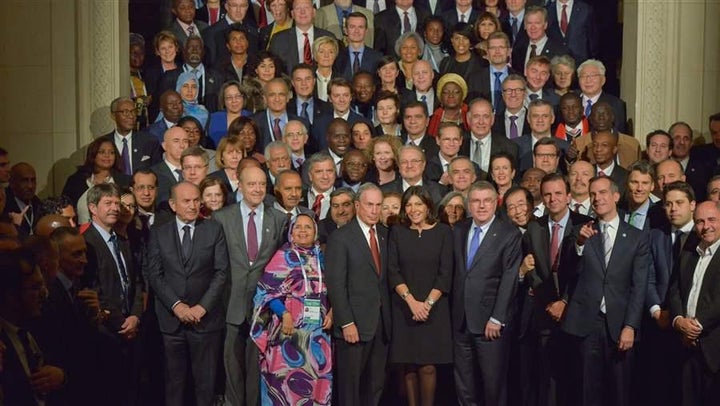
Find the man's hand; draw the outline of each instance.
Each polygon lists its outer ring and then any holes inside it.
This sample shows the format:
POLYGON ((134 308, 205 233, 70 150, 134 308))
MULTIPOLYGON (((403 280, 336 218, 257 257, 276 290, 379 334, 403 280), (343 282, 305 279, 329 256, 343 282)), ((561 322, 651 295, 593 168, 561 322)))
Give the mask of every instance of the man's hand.
POLYGON ((652 317, 656 322, 660 329, 669 329, 671 321, 669 313, 667 310, 657 310, 653 313, 652 317))
POLYGON ((487 321, 485 329, 484 334, 486 338, 490 341, 500 338, 502 326, 499 324, 494 323, 491 321, 487 321))
POLYGON ((344 339, 347 343, 352 344, 359 342, 359 334, 357 328, 355 324, 350 324, 352 325, 347 326, 342 329, 344 339))
POLYGON ((34 391, 44 393, 50 392, 61 388, 65 380, 65 374, 63 370, 57 367, 48 365, 44 365, 30 376, 30 382, 34 391))
POLYGON ((137 334, 138 328, 140 322, 138 316, 131 315, 126 318, 124 322, 121 326, 121 330, 118 333, 124 336, 128 340, 134 339, 137 334))
POLYGON ((292 318, 292 316, 287 310, 282 316, 282 321, 281 330, 283 334, 288 335, 292 335, 294 332, 294 322, 292 318))
POLYGON ((594 227, 593 229, 594 221, 590 221, 582 226, 578 235, 577 242, 577 246, 583 246, 586 240, 599 233, 594 227))
POLYGON ((207 312, 206 311, 201 305, 197 304, 189 309, 189 313, 191 314, 195 324, 199 323, 204 316, 207 312))
POLYGON ((94 290, 85 288, 77 292, 77 298, 81 300, 85 307, 89 309, 89 314, 99 314, 100 310, 100 303, 98 293, 94 290))
POLYGON ((20 213, 14 212, 7 213, 15 226, 19 226, 22 224, 25 214, 28 210, 30 206, 26 206, 20 213))
POLYGON ((674 324, 675 329, 679 331, 687 340, 693 341, 697 339, 701 333, 702 329, 696 320, 690 318, 678 317, 674 324))
POLYGON ((443 185, 450 185, 450 177, 447 171, 445 171, 441 176, 441 177, 438 182, 439 183, 443 185))
POLYGON ((623 352, 633 348, 635 333, 633 327, 626 326, 622 329, 618 343, 618 350, 623 352))
POLYGON ((322 329, 327 330, 331 329, 332 328, 333 320, 333 316, 332 307, 328 312, 324 318, 322 325, 322 329))
POLYGON ((188 305, 184 303, 179 303, 173 308, 173 312, 178 319, 183 323, 188 324, 195 324, 197 321, 193 313, 188 305))
POLYGON ((523 260, 520 266, 519 271, 519 277, 523 277, 528 273, 534 270, 535 268, 535 262, 534 257, 532 254, 528 254, 523 260))
POLYGON ((578 151, 576 143, 576 139, 573 139, 566 151, 565 154, 566 158, 568 162, 573 162, 577 159, 578 153, 578 151))
POLYGON ((567 303, 561 300, 559 300, 549 304, 545 310, 555 322, 560 322, 564 316, 565 311, 567 303))

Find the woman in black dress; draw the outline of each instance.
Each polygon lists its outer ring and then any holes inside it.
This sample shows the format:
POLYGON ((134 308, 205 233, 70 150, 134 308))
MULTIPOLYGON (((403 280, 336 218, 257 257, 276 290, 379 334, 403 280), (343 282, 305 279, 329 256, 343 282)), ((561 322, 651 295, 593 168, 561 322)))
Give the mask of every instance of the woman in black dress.
POLYGON ((449 304, 446 295, 451 287, 453 260, 451 227, 437 221, 431 196, 422 187, 414 186, 407 189, 403 196, 400 216, 401 222, 391 228, 389 240, 389 263, 388 274, 390 285, 395 290, 392 300, 393 337, 390 348, 390 362, 403 364, 405 368, 405 383, 409 405, 433 405, 436 386, 436 365, 452 363, 452 347, 449 304))

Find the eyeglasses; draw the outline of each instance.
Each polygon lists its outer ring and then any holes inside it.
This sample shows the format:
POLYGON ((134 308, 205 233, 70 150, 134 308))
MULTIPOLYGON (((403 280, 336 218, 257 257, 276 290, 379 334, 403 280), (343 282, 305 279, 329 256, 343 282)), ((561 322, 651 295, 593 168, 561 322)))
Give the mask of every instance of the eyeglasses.
POLYGON ((514 94, 526 92, 524 91, 527 89, 523 88, 509 88, 507 89, 503 89, 503 93, 506 94, 514 94))
POLYGON ((424 161, 419 159, 418 159, 415 159, 411 160, 405 160, 399 161, 399 165, 402 166, 414 166, 418 165, 424 161))
POLYGON ((519 203, 516 205, 508 205, 506 208, 508 213, 527 209, 528 205, 527 203, 519 203))
POLYGON ((137 206, 138 205, 127 203, 122 203, 121 201, 121 206, 124 208, 128 210, 136 210, 137 206))
POLYGON ((285 137, 290 138, 300 138, 303 136, 307 135, 307 133, 303 132, 290 132, 285 134, 285 137))
POLYGON ((134 116, 136 113, 137 112, 133 109, 128 109, 124 110, 117 110, 112 113, 117 114, 125 116, 134 116))
POLYGON ((598 74, 584 74, 579 76, 579 79, 596 79, 603 76, 604 75, 598 74))

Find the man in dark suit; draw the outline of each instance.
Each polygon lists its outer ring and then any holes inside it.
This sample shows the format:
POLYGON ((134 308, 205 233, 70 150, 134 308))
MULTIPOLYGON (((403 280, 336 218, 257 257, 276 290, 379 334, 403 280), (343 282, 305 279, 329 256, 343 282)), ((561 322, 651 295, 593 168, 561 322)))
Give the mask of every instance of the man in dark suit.
POLYGON ((517 43, 527 41, 527 32, 523 29, 523 25, 525 13, 526 0, 506 0, 506 6, 508 10, 508 14, 500 19, 502 30, 509 38, 513 46, 517 43))
POLYGON ((520 177, 524 171, 532 167, 537 167, 548 173, 556 172, 559 168, 559 163, 564 161, 563 156, 570 144, 566 141, 557 139, 552 137, 551 130, 552 123, 554 122, 554 115, 552 105, 547 101, 540 99, 536 99, 530 103, 528 110, 528 121, 531 133, 522 136, 513 140, 518 144, 518 165, 520 177), (547 155, 547 151, 540 152, 539 156, 536 148, 542 139, 552 140, 551 144, 544 144, 551 148, 554 146, 559 153, 554 156, 547 155))
POLYGON ((210 405, 215 395, 214 387, 220 348, 224 311, 221 299, 228 268, 228 250, 222 227, 215 221, 198 219, 200 204, 200 191, 193 183, 183 182, 173 186, 169 203, 176 216, 176 220, 154 227, 151 232, 144 272, 156 293, 155 308, 163 337, 165 360, 165 404, 183 404, 185 383, 188 372, 192 371, 194 393, 198 405, 210 405), (186 362, 189 354, 190 365, 186 362))
POLYGON ((150 168, 157 177, 157 197, 156 202, 158 206, 164 202, 168 201, 170 193, 170 188, 175 184, 182 180, 181 156, 183 151, 187 148, 188 142, 188 136, 186 131, 181 127, 176 127, 171 128, 165 132, 162 146, 165 151, 163 160, 150 168))
POLYGON ((167 29, 174 34, 183 47, 189 36, 196 35, 200 35, 209 26, 206 22, 195 19, 196 13, 195 4, 194 0, 173 0, 172 8, 171 11, 176 17, 167 29))
POLYGON ((634 163, 628 170, 625 201, 621 213, 625 222, 642 231, 646 231, 666 225, 667 220, 662 201, 655 202, 651 199, 651 195, 656 183, 656 171, 652 164, 647 161, 642 160, 634 163))
POLYGON ((182 99, 179 93, 174 90, 167 90, 160 96, 160 109, 163 115, 163 119, 154 123, 147 128, 147 131, 154 136, 159 142, 163 142, 164 134, 168 129, 176 125, 179 120, 183 115, 183 106, 182 99))
POLYGON ((439 97, 436 97, 434 88, 435 80, 435 73, 430 63, 424 60, 420 60, 413 65, 412 72, 412 76, 414 87, 412 91, 401 94, 401 107, 406 106, 412 102, 421 102, 426 105, 426 110, 430 116, 440 105, 439 97))
POLYGON ((258 147, 262 150, 269 144, 274 141, 282 141, 282 136, 285 126, 289 120, 299 120, 309 127, 309 123, 287 110, 288 101, 290 93, 287 83, 284 79, 278 78, 274 78, 266 84, 263 90, 267 108, 254 114, 253 119, 258 126, 260 133, 258 136, 258 147))
POLYGON ((10 168, 9 185, 4 191, 5 202, 4 209, 2 213, 10 216, 18 232, 18 236, 23 239, 33 234, 33 230, 35 225, 40 218, 41 201, 36 195, 37 180, 35 170, 29 163, 21 162, 14 165, 10 168))
POLYGON ((478 16, 478 11, 473 6, 473 0, 454 0, 454 6, 440 14, 445 23, 448 32, 452 30, 452 27, 461 22, 464 23, 474 24, 478 16))
POLYGON ((596 166, 596 172, 598 176, 608 176, 613 180, 619 189, 621 195, 624 195, 627 183, 628 171, 623 167, 616 163, 616 159, 618 138, 618 134, 612 131, 594 131, 591 133, 592 141, 592 148, 596 166))
POLYGON ((381 189, 384 193, 391 192, 395 192, 402 193, 411 186, 421 186, 429 193, 434 203, 437 205, 445 194, 446 188, 434 181, 424 179, 423 175, 426 164, 426 157, 421 148, 415 145, 403 145, 398 152, 398 164, 400 176, 391 182, 382 185, 381 189))
POLYGON ((451 311, 454 331, 454 374, 459 403, 463 405, 485 404, 502 406, 507 404, 507 376, 510 339, 507 332, 511 328, 513 300, 521 257, 521 234, 519 230, 496 214, 498 196, 496 190, 489 182, 479 181, 471 186, 468 197, 468 211, 471 217, 457 224, 454 229, 455 242, 454 247, 455 268, 452 294, 454 298, 451 311))
MULTIPOLYGON (((414 0, 395 0, 395 7, 388 8, 375 16, 375 39, 373 48, 385 55, 393 55, 399 57, 395 53, 395 44, 398 38, 404 33, 413 31, 422 35, 423 28, 422 25, 424 21, 432 12, 428 11, 430 8, 416 7, 413 4, 414 0)), ((438 5, 438 9, 442 6, 438 5)))
MULTIPOLYGON (((292 71, 291 77, 293 98, 288 101, 287 110, 297 116, 302 118, 309 123, 308 134, 310 134, 313 125, 318 118, 324 114, 332 111, 332 106, 328 103, 318 98, 314 93, 316 82, 313 66, 302 63, 296 65, 292 71)), ((313 145, 315 144, 313 139, 313 145)))
POLYGON ((514 167, 517 167, 518 151, 518 145, 504 136, 493 131, 493 125, 495 118, 492 111, 492 107, 489 101, 484 99, 475 99, 468 105, 467 120, 470 127, 469 133, 465 135, 459 154, 468 157, 480 167, 480 169, 488 173, 490 157, 496 153, 503 152, 510 154, 513 158, 514 162, 514 167))
POLYGON ((425 155, 425 158, 437 155, 439 148, 434 138, 426 134, 427 126, 429 122, 429 115, 425 104, 418 101, 412 101, 403 107, 402 117, 403 123, 403 130, 401 134, 402 143, 406 145, 414 145, 419 147, 425 155))
POLYGON ((570 209, 575 212, 592 217, 595 216, 590 199, 589 192, 589 180, 596 175, 595 166, 588 161, 578 160, 568 167, 568 179, 570 183, 571 193, 572 198, 569 204, 570 209))
MULTIPOLYGON (((205 51, 202 38, 198 35, 189 37, 183 48, 183 59, 184 63, 179 69, 175 69, 170 71, 162 77, 158 92, 164 92, 171 89, 176 89, 177 81, 180 74, 184 72, 193 72, 198 80, 198 103, 204 105, 210 113, 218 111, 218 95, 224 81, 224 74, 217 71, 211 65, 203 63, 205 51)), ((245 0, 234 0, 237 1, 247 1, 245 0)))
POLYGON ((599 49, 599 33, 595 15, 592 6, 583 0, 574 0, 571 7, 568 7, 569 0, 556 0, 547 4, 548 15, 548 34, 552 37, 562 40, 562 44, 569 49, 570 54, 578 65, 586 60, 597 56, 599 49))
MULTIPOLYGON (((433 155, 426 155, 427 164, 423 175, 429 180, 437 182, 443 185, 450 185, 451 181, 450 163, 458 156, 463 142, 463 131, 461 127, 454 123, 442 123, 439 128, 436 140, 439 150, 437 154, 433 155)), ((471 161, 470 163, 473 168, 473 175, 482 180, 485 180, 487 174, 481 170, 477 164, 471 161)), ((474 177, 470 183, 475 182, 474 177)))
POLYGON ((547 22, 547 11, 544 7, 533 6, 527 8, 525 12, 524 23, 524 27, 527 34, 527 38, 521 41, 517 41, 513 44, 512 61, 512 66, 519 71, 524 71, 528 60, 532 57, 541 55, 551 59, 555 56, 568 54, 567 48, 558 40, 552 37, 546 36, 547 22))
POLYGON ((117 124, 114 131, 103 136, 113 142, 120 154, 117 158, 123 161, 123 170, 126 175, 131 176, 133 172, 139 169, 146 169, 156 164, 162 160, 162 152, 159 141, 150 134, 143 131, 135 131, 136 128, 137 118, 135 107, 135 103, 131 98, 125 97, 120 97, 113 100, 110 106, 113 121, 117 124))
POLYGON ((524 297, 519 334, 521 338, 521 364, 525 368, 521 375, 524 379, 521 385, 523 396, 523 404, 536 404, 540 405, 567 404, 568 384, 567 363, 571 354, 563 346, 560 324, 568 297, 566 275, 559 274, 560 256, 564 244, 574 244, 578 227, 593 219, 569 210, 570 186, 562 175, 553 172, 545 176, 541 182, 541 194, 547 213, 536 221, 529 222, 523 237, 523 262, 520 267, 521 293, 524 297))
POLYGON ((510 43, 508 37, 505 33, 499 31, 491 34, 487 39, 488 45, 487 55, 489 62, 489 66, 482 68, 479 75, 473 75, 466 79, 468 86, 468 96, 467 100, 472 100, 478 97, 482 97, 491 101, 495 112, 503 111, 505 107, 503 99, 503 92, 502 83, 509 75, 515 72, 508 63, 508 58, 510 54, 510 43))
POLYGON ((647 285, 648 269, 650 262, 647 238, 638 230, 623 221, 618 214, 617 206, 620 196, 618 187, 612 179, 601 175, 590 180, 590 194, 600 227, 588 222, 580 228, 575 243, 564 246, 560 266, 560 273, 567 275, 573 281, 568 288, 569 298, 561 328, 573 337, 579 348, 578 386, 582 395, 571 404, 600 405, 604 404, 621 405, 630 404, 630 385, 634 354, 633 346, 638 340, 647 285))
POLYGON ((227 0, 224 5, 226 13, 224 17, 203 31, 202 35, 207 51, 207 61, 208 65, 212 66, 217 62, 230 54, 226 46, 225 35, 231 24, 240 24, 247 29, 248 49, 248 55, 253 56, 258 50, 258 30, 256 25, 251 16, 246 19, 249 6, 251 0, 227 0))
POLYGON ((238 187, 244 197, 241 201, 213 213, 213 219, 222 225, 230 254, 229 299, 226 309, 226 333, 224 345, 224 360, 226 375, 225 400, 231 405, 257 405, 259 401, 259 369, 257 348, 249 338, 250 328, 249 319, 252 313, 252 302, 257 286, 257 282, 263 271, 265 266, 282 242, 286 217, 271 207, 263 204, 266 194, 266 176, 262 169, 255 167, 245 167, 240 174, 238 187))
POLYGON ((453 8, 454 2, 450 1, 437 1, 433 2, 430 0, 415 0, 414 3, 416 8, 421 9, 429 13, 429 15, 436 16, 440 16, 445 12, 453 8))
POLYGON ((493 127, 493 131, 504 135, 504 137, 511 140, 530 133, 530 128, 526 120, 527 110, 525 106, 525 95, 527 91, 527 84, 524 78, 520 75, 511 73, 502 81, 502 95, 504 107, 499 110, 495 110, 495 115, 493 127))
POLYGON ((269 51, 280 57, 285 63, 286 71, 289 76, 293 67, 299 63, 305 63, 309 64, 313 63, 312 45, 315 40, 320 37, 326 36, 334 38, 333 34, 325 30, 318 28, 313 25, 313 20, 315 16, 315 11, 312 0, 297 0, 293 2, 291 14, 293 18, 294 24, 290 29, 279 32, 274 35, 270 42, 269 51))
POLYGON ((671 136, 673 140, 672 158, 681 164, 681 168, 688 183, 692 186, 698 201, 702 201, 706 200, 706 186, 709 179, 708 174, 705 173, 704 166, 698 159, 697 155, 692 155, 694 134, 692 129, 689 124, 680 121, 674 123, 669 127, 668 132, 671 136))
POLYGON ((538 99, 546 101, 551 104, 554 110, 557 109, 560 98, 555 92, 545 88, 551 75, 551 63, 549 58, 543 55, 532 57, 527 61, 525 69, 525 75, 527 82, 526 98, 525 103, 529 105, 533 101, 538 99))
POLYGON ((582 99, 585 116, 590 118, 594 104, 601 102, 605 102, 611 107, 614 117, 614 129, 621 133, 626 133, 626 103, 621 99, 602 90, 606 80, 606 69, 601 61, 593 59, 589 59, 578 66, 577 71, 579 84, 582 94, 582 99))
POLYGON ((362 116, 351 109, 351 105, 353 97, 353 92, 351 83, 343 78, 333 78, 328 85, 328 100, 332 106, 332 112, 327 112, 319 117, 316 121, 312 131, 312 138, 320 151, 328 147, 326 133, 330 125, 334 120, 339 118, 345 120, 350 127, 357 122, 364 119, 362 116))
POLYGON ((720 175, 720 146, 720 113, 715 113, 709 117, 709 130, 711 142, 706 144, 693 147, 690 153, 690 160, 696 162, 698 166, 693 177, 699 179, 704 179, 706 184, 715 175, 720 175))
POLYGON ((333 191, 330 195, 330 208, 328 212, 328 216, 324 219, 319 221, 318 226, 318 231, 320 244, 324 247, 327 242, 328 238, 334 231, 350 222, 355 217, 355 210, 353 202, 355 198, 355 193, 349 188, 341 188, 333 191))
POLYGON ((682 355, 681 380, 673 383, 677 386, 681 381, 682 404, 690 405, 715 404, 720 396, 719 374, 720 368, 720 330, 714 321, 718 316, 720 305, 720 255, 717 250, 720 245, 720 207, 717 202, 706 201, 697 205, 694 216, 695 230, 701 240, 695 247, 683 248, 668 294, 670 313, 673 328, 680 334, 685 348, 682 355))
POLYGON ((358 12, 354 12, 349 14, 345 21, 345 30, 347 41, 347 46, 340 51, 335 62, 335 68, 340 76, 348 80, 352 79, 353 75, 360 71, 375 72, 379 62, 383 55, 369 46, 373 43, 367 44, 365 42, 368 31, 368 18, 363 14, 358 12))
POLYGON ((333 335, 336 345, 338 404, 351 406, 377 405, 382 394, 385 377, 385 370, 391 328, 389 291, 387 283, 387 229, 379 224, 383 193, 374 184, 366 183, 360 187, 355 200, 356 219, 345 226, 336 230, 329 236, 326 251, 328 293, 333 304, 334 318, 333 335))
POLYGON ((391 9, 395 7, 395 3, 394 0, 352 0, 353 4, 366 8, 371 11, 376 15, 381 12, 387 9, 391 9))
POLYGON ((125 404, 136 396, 136 382, 134 377, 137 371, 133 371, 134 359, 134 341, 137 336, 142 308, 142 297, 139 287, 140 279, 139 270, 135 268, 128 240, 119 237, 113 230, 119 216, 120 192, 119 187, 112 183, 94 185, 88 192, 88 208, 91 214, 92 222, 84 234, 87 245, 88 264, 85 278, 90 286, 98 290, 100 303, 105 320, 100 329, 99 354, 98 362, 101 367, 103 405, 125 404))

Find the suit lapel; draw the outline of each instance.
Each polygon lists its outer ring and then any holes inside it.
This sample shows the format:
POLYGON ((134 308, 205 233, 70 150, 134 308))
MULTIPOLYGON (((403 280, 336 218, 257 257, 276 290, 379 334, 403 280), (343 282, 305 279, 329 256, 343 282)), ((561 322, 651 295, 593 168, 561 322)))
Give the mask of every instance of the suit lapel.
POLYGON ((539 263, 546 264, 547 266, 546 270, 551 271, 552 265, 550 255, 550 246, 551 242, 549 236, 550 230, 548 227, 547 218, 543 216, 543 221, 540 222, 540 244, 541 250, 533 252, 537 258, 539 263), (548 249, 541 249, 548 246, 548 249))
MULTIPOLYGON (((475 267, 476 265, 484 255, 486 251, 496 246, 495 241, 497 237, 497 223, 499 219, 496 217, 493 221, 490 227, 485 232, 481 244, 480 244, 471 264, 471 269, 475 267)), ((467 244, 467 241, 464 243, 467 244)))
POLYGON ((247 253, 247 246, 244 231, 243 217, 242 216, 240 207, 241 203, 239 202, 232 207, 230 214, 230 218, 228 222, 231 226, 237 224, 237 226, 233 226, 228 232, 236 234, 238 242, 238 246, 236 248, 242 257, 244 263, 249 263, 249 259, 247 253))
MULTIPOLYGON (((365 236, 363 231, 359 224, 359 220, 357 218, 354 224, 354 230, 353 237, 355 240, 356 246, 363 252, 363 256, 375 271, 376 277, 379 273, 375 265, 369 245, 368 241, 365 236)), ((380 252, 381 258, 381 265, 384 253, 383 251, 380 252)), ((376 236, 380 242, 380 234, 376 232, 376 236)))

